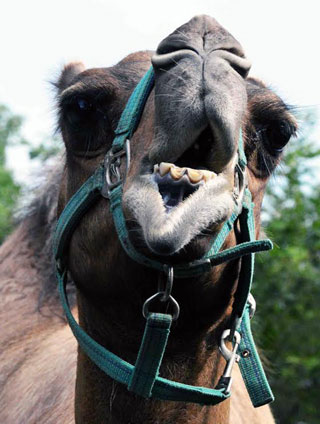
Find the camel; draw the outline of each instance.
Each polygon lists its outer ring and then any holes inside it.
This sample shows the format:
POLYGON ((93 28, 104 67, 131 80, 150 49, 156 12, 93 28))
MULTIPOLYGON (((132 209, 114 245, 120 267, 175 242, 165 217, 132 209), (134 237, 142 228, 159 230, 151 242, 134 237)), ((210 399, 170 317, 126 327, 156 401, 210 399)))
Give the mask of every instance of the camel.
POLYGON ((2 307, 1 316, 1 423, 59 423, 168 424, 191 423, 239 424, 244 423, 268 424, 275 422, 269 406, 253 407, 236 363, 233 368, 233 381, 230 396, 223 347, 230 353, 234 348, 233 362, 251 355, 249 350, 236 354, 238 328, 234 323, 243 264, 254 252, 225 257, 225 252, 243 243, 243 231, 239 217, 244 207, 242 201, 247 192, 252 195, 255 246, 263 246, 260 219, 261 205, 268 179, 281 160, 284 148, 297 129, 296 121, 283 101, 259 80, 248 76, 250 65, 239 42, 213 18, 202 15, 193 18, 162 41, 155 52, 145 51, 131 54, 113 67, 87 70, 81 63, 71 63, 64 68, 56 84, 59 128, 65 144, 65 154, 48 174, 47 180, 13 233, 1 247, 0 258, 2 307), (86 334, 101 346, 128 363, 135 365, 140 348, 143 361, 127 387, 105 373, 77 343, 64 317, 57 294, 54 257, 52 245, 64 251, 56 265, 64 284, 74 283, 68 291, 70 307, 86 334), (159 377, 187 385, 219 389, 225 398, 214 403, 164 399, 159 396, 159 377), (151 323, 147 331, 161 319, 165 326, 170 320, 171 334, 164 343, 161 337, 150 342, 155 356, 159 354, 160 343, 164 351, 159 374, 154 370, 151 384, 139 386, 147 365, 149 348, 146 343, 140 347, 146 321, 151 323), (103 189, 90 192, 95 198, 74 225, 64 221, 72 230, 66 235, 64 228, 57 237, 70 202, 98 171, 103 189), (130 95, 145 77, 150 84, 127 143, 119 128, 119 122, 130 95), (203 259, 233 214, 235 206, 238 211, 212 262, 203 259), (123 218, 121 230, 113 220, 110 202, 123 218), (112 200, 115 190, 120 187, 123 193, 121 199, 112 200), (124 138, 117 155, 113 147, 120 138, 124 138), (241 144, 243 139, 245 157, 241 166, 241 144), (117 230, 126 234, 125 240, 120 240, 117 230), (61 217, 56 232, 56 216, 61 217), (201 269, 195 275, 188 271, 201 269))

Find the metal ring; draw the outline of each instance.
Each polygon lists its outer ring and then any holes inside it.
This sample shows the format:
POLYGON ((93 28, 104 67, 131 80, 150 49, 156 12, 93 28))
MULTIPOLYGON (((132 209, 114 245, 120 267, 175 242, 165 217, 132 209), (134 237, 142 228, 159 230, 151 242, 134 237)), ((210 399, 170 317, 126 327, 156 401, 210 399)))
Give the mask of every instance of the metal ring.
POLYGON ((104 161, 105 177, 106 190, 103 190, 109 195, 111 190, 125 181, 129 169, 130 163, 130 140, 126 139, 124 146, 118 151, 114 152, 112 147, 108 152, 105 157, 104 161), (125 156, 126 165, 123 177, 121 177, 120 170, 121 164, 121 160, 122 156, 125 156))
MULTIPOLYGON (((223 331, 220 342, 219 349, 222 355, 227 361, 231 358, 233 354, 233 350, 231 350, 226 346, 225 341, 227 338, 228 340, 231 333, 231 329, 227 329, 223 331)), ((235 331, 234 333, 233 340, 237 346, 240 344, 241 340, 241 336, 239 332, 235 331)))
MULTIPOLYGON (((148 315, 150 314, 149 310, 149 306, 151 302, 157 299, 161 301, 161 299, 164 295, 165 292, 161 291, 156 293, 146 300, 143 306, 142 311, 143 316, 147 319, 148 315)), ((170 302, 173 308, 172 317, 172 321, 176 320, 179 316, 180 312, 180 307, 177 301, 170 295, 169 294, 168 302, 170 302)))

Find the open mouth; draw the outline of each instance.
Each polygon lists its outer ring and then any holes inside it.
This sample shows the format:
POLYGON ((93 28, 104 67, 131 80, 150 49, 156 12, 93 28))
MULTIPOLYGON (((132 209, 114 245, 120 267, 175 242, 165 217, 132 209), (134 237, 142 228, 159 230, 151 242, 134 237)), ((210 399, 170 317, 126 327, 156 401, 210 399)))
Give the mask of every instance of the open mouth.
POLYGON ((217 174, 211 171, 194 169, 187 167, 180 168, 171 163, 162 162, 160 165, 155 165, 153 175, 154 180, 158 185, 159 191, 161 195, 167 212, 168 212, 175 207, 186 198, 192 194, 201 186, 210 180, 215 178, 217 174))
POLYGON ((176 164, 165 162, 154 165, 153 174, 153 181, 158 185, 159 193, 161 194, 166 211, 169 212, 201 187, 211 180, 217 177, 217 173, 213 172, 208 169, 211 165, 210 160, 212 156, 212 146, 214 142, 211 130, 208 126, 192 145, 176 160, 176 164))
MULTIPOLYGON (((237 158, 236 153, 224 167, 220 166, 216 151, 216 141, 210 127, 200 134, 179 157, 170 159, 175 163, 168 163, 165 158, 171 155, 165 150, 157 158, 158 163, 153 162, 151 171, 137 175, 124 193, 124 205, 128 212, 130 220, 135 221, 141 229, 141 238, 151 252, 163 256, 171 256, 179 252, 193 240, 198 240, 197 236, 202 235, 205 230, 213 231, 230 216, 234 208, 233 190, 235 162, 237 158)), ((140 234, 140 230, 135 233, 140 234)))

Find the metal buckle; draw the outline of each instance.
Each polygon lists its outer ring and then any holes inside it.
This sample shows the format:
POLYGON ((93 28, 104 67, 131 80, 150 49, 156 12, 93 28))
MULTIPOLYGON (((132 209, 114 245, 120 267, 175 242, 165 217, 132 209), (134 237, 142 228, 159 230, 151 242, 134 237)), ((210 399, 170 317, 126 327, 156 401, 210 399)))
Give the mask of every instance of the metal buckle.
POLYGON ((155 300, 158 300, 163 303, 167 303, 168 308, 171 304, 172 310, 172 319, 173 321, 178 319, 180 312, 180 307, 178 303, 171 294, 173 282, 174 274, 172 266, 165 266, 165 270, 167 273, 167 278, 165 287, 162 289, 160 280, 158 286, 159 291, 147 299, 144 304, 142 309, 142 313, 145 319, 150 314, 149 309, 150 304, 155 300))
MULTIPOLYGON (((156 299, 161 301, 161 300, 163 296, 164 292, 158 292, 146 300, 143 306, 142 311, 143 316, 147 319, 148 316, 151 312, 149 310, 150 303, 156 299)), ((180 307, 177 301, 170 295, 169 294, 168 301, 168 306, 171 305, 172 307, 172 320, 174 321, 178 319, 180 312, 180 307)))
POLYGON ((223 374, 220 379, 218 383, 218 388, 223 388, 226 395, 228 395, 230 392, 232 381, 232 376, 231 378, 232 371, 234 364, 240 360, 240 355, 236 354, 241 341, 241 336, 239 332, 235 330, 233 337, 233 345, 232 350, 228 349, 224 341, 230 340, 231 329, 226 329, 222 334, 220 342, 219 349, 222 355, 227 362, 223 374))
POLYGON ((237 204, 238 206, 240 197, 242 198, 242 194, 244 190, 245 186, 245 175, 238 162, 235 167, 235 186, 233 192, 233 197, 236 204, 237 204))
POLYGON ((108 151, 105 157, 104 163, 105 175, 105 184, 101 192, 104 197, 109 198, 110 192, 111 190, 124 182, 128 173, 129 168, 130 164, 130 140, 126 139, 125 145, 121 150, 114 152, 112 148, 108 151), (121 165, 121 159, 124 155, 126 159, 126 165, 125 172, 123 177, 121 177, 120 169, 121 165))

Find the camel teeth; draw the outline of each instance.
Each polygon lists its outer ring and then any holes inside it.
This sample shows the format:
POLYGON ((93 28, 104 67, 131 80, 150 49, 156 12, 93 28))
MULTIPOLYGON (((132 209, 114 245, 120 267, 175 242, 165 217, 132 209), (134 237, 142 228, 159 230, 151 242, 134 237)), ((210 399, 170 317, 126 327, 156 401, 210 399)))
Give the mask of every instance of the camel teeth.
POLYGON ((163 177, 169 173, 172 179, 176 181, 180 180, 185 174, 188 178, 191 183, 196 184, 202 181, 206 183, 217 176, 217 174, 211 171, 194 169, 185 167, 183 168, 178 167, 171 163, 162 162, 159 164, 154 164, 154 174, 160 174, 161 177, 163 177))
POLYGON ((170 172, 171 176, 174 180, 178 180, 183 176, 185 172, 185 168, 182 168, 173 166, 170 168, 170 172))
POLYGON ((200 182, 203 177, 203 173, 204 171, 195 170, 190 168, 187 168, 187 171, 189 179, 192 183, 196 183, 200 182))
POLYGON ((217 175, 217 174, 211 171, 203 170, 202 172, 203 174, 203 178, 205 182, 207 182, 212 179, 216 177, 217 175))
POLYGON ((167 174, 170 170, 170 169, 173 165, 174 164, 163 162, 161 162, 159 168, 159 172, 161 177, 162 177, 167 174))

